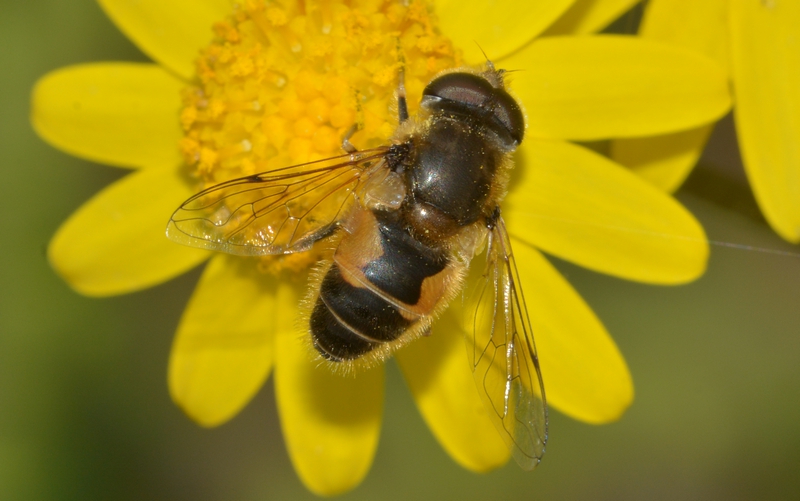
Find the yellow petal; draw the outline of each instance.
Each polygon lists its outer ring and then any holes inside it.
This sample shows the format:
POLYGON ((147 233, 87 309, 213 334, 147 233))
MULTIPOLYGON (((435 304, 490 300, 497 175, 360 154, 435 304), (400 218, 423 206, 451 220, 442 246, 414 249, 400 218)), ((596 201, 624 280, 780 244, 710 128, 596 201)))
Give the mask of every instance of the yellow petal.
POLYGON ((207 252, 180 246, 168 240, 165 235, 166 221, 179 203, 190 196, 192 191, 176 169, 168 171, 152 169, 133 173, 105 189, 77 210, 58 230, 49 245, 48 254, 51 265, 77 291, 90 296, 103 296, 126 293, 146 288, 166 281, 194 267, 209 256, 207 252))
POLYGON ((761 2, 748 2, 736 1, 731 3, 732 64, 737 101, 735 119, 745 167, 757 200, 766 218, 775 231, 786 240, 795 243, 800 242, 800 48, 798 42, 798 27, 800 23, 800 2, 770 0, 761 2))
MULTIPOLYGON (((314 358, 313 350, 304 338, 307 334, 294 333, 289 335, 281 335, 276 338, 276 364, 275 373, 276 395, 283 432, 291 460, 300 478, 309 490, 320 495, 335 495, 351 489, 361 482, 371 465, 378 441, 383 403, 384 370, 382 365, 368 370, 359 371, 356 375, 343 375, 334 373, 328 364, 322 364, 314 358)), ((287 313, 297 314, 290 309, 287 313)))
POLYGON ((638 137, 677 131, 702 125, 718 118, 728 111, 731 104, 726 73, 711 58, 687 49, 626 36, 589 36, 585 37, 556 37, 539 39, 521 51, 498 63, 502 68, 523 70, 513 74, 512 91, 522 99, 528 114, 527 136, 589 140, 617 137, 638 137))
POLYGON ((217 254, 208 264, 183 316, 171 351, 168 372, 168 383, 172 399, 193 419, 203 426, 216 426, 236 415, 259 390, 268 376, 273 360, 273 341, 275 333, 289 333, 293 324, 281 325, 279 311, 292 311, 297 305, 297 295, 291 293, 288 286, 279 286, 274 278, 258 271, 253 260, 217 254))
POLYGON ((97 162, 123 167, 174 166, 180 161, 178 142, 182 135, 178 120, 181 104, 179 92, 184 84, 161 68, 151 64, 121 63, 102 63, 66 67, 50 73, 38 81, 33 91, 31 120, 38 134, 53 145, 71 154, 97 162))
POLYGON ((396 358, 404 374, 419 409, 429 427, 448 454, 462 466, 476 472, 484 472, 505 464, 510 456, 510 452, 496 431, 477 392, 474 380, 471 374, 464 344, 464 334, 459 325, 453 305, 434 325, 432 334, 416 341, 396 354, 396 358))
POLYGON ((145 53, 153 59, 178 75, 188 80, 194 75, 194 62, 200 50, 212 41, 212 24, 220 21, 233 12, 231 0, 138 0, 134 2, 127 0, 98 0, 102 8, 118 27, 127 36, 145 53))
POLYGON ((649 0, 647 4, 639 32, 641 36, 654 40, 677 45, 698 51, 712 58, 727 71, 729 59, 728 15, 730 0, 649 0))
MULTIPOLYGON (((728 36, 727 21, 729 0, 651 0, 647 6, 640 30, 640 36, 650 39, 677 45, 698 51, 714 59, 723 69, 728 70, 728 36)), ((711 131, 712 126, 702 126, 697 128, 662 136, 612 141, 611 155, 614 160, 632 169, 639 175, 664 191, 672 192, 681 185, 701 155, 711 131)))
POLYGON ((485 59, 482 50, 490 60, 496 60, 514 51, 536 37, 566 10, 576 0, 536 0, 525 3, 515 2, 472 2, 467 5, 461 0, 434 0, 435 11, 438 15, 442 32, 454 41, 454 45, 462 49, 466 60, 474 64, 483 63, 485 59))
POLYGON ((514 236, 547 252, 594 270, 632 280, 663 284, 676 284, 696 279, 705 269, 708 253, 708 245, 702 228, 692 215, 671 197, 659 191, 620 166, 587 149, 564 142, 528 139, 521 149, 520 162, 516 170, 520 179, 513 179, 509 194, 502 205, 509 232, 514 236))
POLYGON ((652 137, 615 140, 611 142, 610 155, 612 159, 628 168, 657 188, 666 192, 674 192, 679 188, 696 164, 713 129, 713 125, 706 125, 701 127, 675 133, 652 137))
POLYGON ((567 34, 587 34, 599 31, 605 28, 612 22, 641 0, 578 0, 542 35, 547 36, 553 36, 567 34))
POLYGON ((515 239, 512 243, 529 312, 542 372, 548 404, 573 418, 590 423, 604 423, 618 419, 633 400, 633 385, 627 365, 612 339, 590 308, 558 272, 538 251, 515 239))

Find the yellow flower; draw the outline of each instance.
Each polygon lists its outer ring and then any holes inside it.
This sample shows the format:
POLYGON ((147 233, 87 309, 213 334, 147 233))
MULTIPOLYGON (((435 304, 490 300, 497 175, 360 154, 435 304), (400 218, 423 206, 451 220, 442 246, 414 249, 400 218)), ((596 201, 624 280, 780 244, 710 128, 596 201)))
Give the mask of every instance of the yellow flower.
MULTIPOLYGON (((767 221, 781 237, 793 243, 800 243, 800 98, 800 50, 797 39, 797 27, 800 23, 800 3, 793 1, 767 0, 650 0, 639 32, 642 37, 674 44, 695 50, 712 58, 721 69, 729 74, 736 103, 734 113, 738 138, 745 169, 757 201, 767 221)), ((669 192, 678 188, 697 161, 714 126, 707 125, 674 134, 641 139, 615 141, 612 151, 612 158, 632 168, 655 185, 669 192)))
MULTIPOLYGON (((178 246, 164 238, 164 224, 179 203, 204 186, 230 177, 336 153, 340 136, 354 120, 365 126, 352 140, 361 148, 386 140, 397 119, 390 109, 402 50, 411 105, 416 107, 423 85, 443 67, 484 61, 475 39, 500 68, 516 69, 511 87, 527 108, 528 128, 503 210, 523 280, 551 406, 586 423, 603 423, 617 419, 633 400, 633 386, 625 361, 597 317, 538 249, 600 272, 648 283, 678 285, 703 273, 708 252, 701 226, 676 202, 618 165, 570 141, 666 133, 699 126, 724 115, 730 105, 724 73, 691 52, 630 37, 553 37, 531 41, 574 4, 569 0, 498 4, 445 0, 436 1, 442 32, 423 3, 372 0, 307 2, 246 0, 234 7, 226 0, 149 0, 137 2, 100 0, 109 17, 158 64, 99 63, 65 68, 45 76, 34 89, 32 120, 39 134, 53 145, 83 158, 136 170, 86 203, 59 229, 48 249, 52 265, 75 290, 94 297, 126 293, 164 282, 209 259, 208 264, 182 319, 170 357, 169 386, 173 398, 196 422, 209 427, 225 422, 246 405, 274 369, 278 407, 289 454, 301 479, 314 493, 333 494, 355 487, 369 470, 378 439, 382 410, 383 366, 347 378, 318 367, 296 331, 298 304, 303 292, 309 257, 243 259, 178 246)), ((469 371, 457 315, 449 311, 434 326, 432 334, 395 354, 422 414, 444 449, 462 466, 483 472, 506 462, 510 454, 487 417, 469 371)), ((620 2, 597 2, 604 19, 620 8, 620 2)))

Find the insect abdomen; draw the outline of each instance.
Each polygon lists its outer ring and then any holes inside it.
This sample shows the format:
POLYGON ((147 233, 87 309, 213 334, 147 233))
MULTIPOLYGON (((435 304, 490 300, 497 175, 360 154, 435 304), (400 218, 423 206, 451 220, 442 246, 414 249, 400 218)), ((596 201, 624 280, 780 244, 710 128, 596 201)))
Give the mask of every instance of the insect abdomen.
POLYGON ((396 340, 431 314, 444 295, 453 272, 446 254, 428 247, 416 240, 401 226, 395 213, 363 210, 351 217, 349 229, 340 242, 331 265, 320 284, 319 294, 311 315, 310 328, 315 348, 326 358, 333 361, 353 360, 366 354, 382 345, 396 340))
POLYGON ((414 322, 404 317, 396 306, 368 288, 354 286, 344 277, 338 264, 333 263, 322 282, 318 299, 311 316, 310 325, 314 346, 324 357, 334 361, 352 360, 360 357, 371 351, 383 343, 392 341, 402 335, 414 322))

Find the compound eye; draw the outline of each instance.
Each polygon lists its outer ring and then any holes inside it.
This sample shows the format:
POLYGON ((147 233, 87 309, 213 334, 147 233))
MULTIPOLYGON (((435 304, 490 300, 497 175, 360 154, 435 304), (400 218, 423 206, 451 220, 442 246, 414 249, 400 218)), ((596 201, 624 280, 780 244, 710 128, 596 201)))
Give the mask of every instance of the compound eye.
POLYGON ((449 73, 437 78, 428 84, 423 92, 423 99, 446 100, 471 106, 478 107, 482 107, 486 101, 490 99, 495 90, 485 78, 469 73, 449 73))
POLYGON ((432 110, 448 111, 483 119, 488 126, 497 133, 504 147, 512 149, 522 141, 525 126, 523 114, 517 101, 501 87, 494 87, 487 78, 476 74, 455 72, 443 75, 432 81, 423 92, 422 106, 432 110))
POLYGON ((518 144, 522 141, 525 128, 524 116, 518 103, 513 97, 503 90, 497 90, 495 97, 495 105, 493 112, 495 118, 509 133, 512 139, 518 144))

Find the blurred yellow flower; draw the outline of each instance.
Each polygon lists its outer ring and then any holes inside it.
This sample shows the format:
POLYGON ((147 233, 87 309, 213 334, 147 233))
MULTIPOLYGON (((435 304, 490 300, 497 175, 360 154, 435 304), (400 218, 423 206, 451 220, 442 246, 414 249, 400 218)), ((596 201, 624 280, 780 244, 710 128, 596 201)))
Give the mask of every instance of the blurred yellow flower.
MULTIPOLYGON (((734 113, 738 138, 745 169, 756 199, 767 221, 781 237, 792 243, 800 243, 800 109, 800 43, 796 32, 800 21, 800 2, 773 0, 650 0, 639 32, 642 37, 674 44, 695 50, 713 59, 721 70, 728 72, 736 103, 734 113)), ((661 189, 672 191, 678 188, 697 161, 714 126, 707 125, 673 134, 632 140, 615 141, 612 148, 612 158, 632 168, 661 189)))
MULTIPOLYGON (((700 224, 679 204, 618 165, 569 141, 660 134, 698 127, 722 116, 731 106, 724 72, 693 52, 631 37, 551 37, 532 41, 569 8, 586 2, 551 0, 498 3, 434 1, 441 25, 424 3, 371 0, 306 2, 246 0, 233 5, 227 0, 99 0, 108 15, 156 64, 101 63, 62 68, 40 79, 33 93, 32 121, 39 135, 55 146, 83 158, 136 170, 86 203, 56 233, 47 252, 54 268, 76 291, 93 296, 121 294, 153 286, 210 260, 179 325, 169 364, 169 388, 174 401, 199 424, 212 427, 228 420, 250 401, 274 368, 278 407, 289 454, 302 481, 316 494, 338 494, 358 484, 369 469, 378 441, 382 408, 383 366, 346 378, 317 367, 297 332, 297 313, 310 259, 305 257, 237 258, 178 246, 164 238, 165 223, 178 204, 202 187, 235 176, 335 154, 344 131, 357 119, 365 126, 352 140, 359 148, 386 141, 396 122, 391 108, 401 53, 405 62, 409 104, 415 107, 426 81, 443 68, 484 61, 475 39, 501 68, 516 69, 511 88, 528 110, 527 136, 517 155, 518 165, 503 210, 523 278, 550 405, 575 418, 596 424, 617 420, 633 399, 633 386, 625 361, 596 315, 537 249, 600 272, 647 283, 678 285, 703 273, 708 251, 700 224)), ((449 312, 434 325, 434 333, 395 354, 423 417, 446 451, 465 468, 482 472, 505 463, 510 455, 485 414, 466 361, 457 314, 449 312)))

